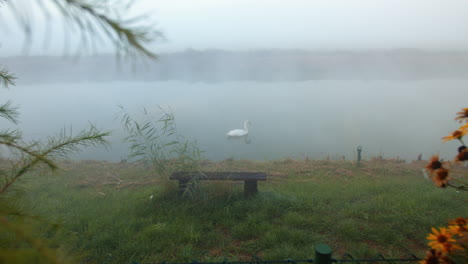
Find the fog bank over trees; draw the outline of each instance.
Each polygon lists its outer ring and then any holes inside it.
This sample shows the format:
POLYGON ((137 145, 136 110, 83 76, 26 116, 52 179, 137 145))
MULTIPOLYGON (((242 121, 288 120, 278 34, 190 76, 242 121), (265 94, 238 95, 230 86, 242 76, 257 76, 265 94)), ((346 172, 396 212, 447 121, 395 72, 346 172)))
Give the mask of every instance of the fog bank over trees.
POLYGON ((160 54, 159 60, 142 62, 137 64, 123 62, 116 64, 116 58, 112 55, 98 55, 91 57, 81 57, 77 59, 58 57, 42 56, 8 57, 2 59, 3 63, 9 66, 20 78, 17 83, 29 83, 115 81, 162 81, 173 80, 193 82, 256 81, 268 82, 281 81, 334 80, 414 80, 456 78, 468 78, 468 51, 432 51, 413 49, 397 49, 395 50, 343 51, 270 50, 242 51, 207 50, 206 51, 188 50, 181 52, 160 54))

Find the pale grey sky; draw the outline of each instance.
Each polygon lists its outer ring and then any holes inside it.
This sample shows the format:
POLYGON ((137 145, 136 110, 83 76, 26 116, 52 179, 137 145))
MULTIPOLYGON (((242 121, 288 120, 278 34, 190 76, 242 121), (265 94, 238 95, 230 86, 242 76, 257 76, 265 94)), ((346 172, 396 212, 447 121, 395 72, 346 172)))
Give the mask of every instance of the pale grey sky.
MULTIPOLYGON (((150 12, 159 29, 163 31, 167 39, 166 43, 156 43, 153 48, 157 52, 169 52, 189 49, 218 49, 239 50, 264 49, 325 49, 329 50, 414 48, 431 49, 468 49, 468 0, 163 0, 137 0, 133 13, 150 12)), ((8 23, 9 32, 0 29, 0 56, 9 56, 21 53, 21 43, 25 40, 13 25, 12 18, 5 13, 5 8, 0 8, 1 23, 8 23)), ((61 53, 63 44, 62 37, 50 37, 49 47, 45 52, 42 37, 43 28, 40 21, 35 22, 36 35, 31 53, 40 54, 61 53)), ((57 28, 51 35, 62 35, 61 29, 57 28)), ((38 1, 36 0, 16 0, 20 1, 38 1)), ((104 46, 103 51, 108 51, 104 46)))

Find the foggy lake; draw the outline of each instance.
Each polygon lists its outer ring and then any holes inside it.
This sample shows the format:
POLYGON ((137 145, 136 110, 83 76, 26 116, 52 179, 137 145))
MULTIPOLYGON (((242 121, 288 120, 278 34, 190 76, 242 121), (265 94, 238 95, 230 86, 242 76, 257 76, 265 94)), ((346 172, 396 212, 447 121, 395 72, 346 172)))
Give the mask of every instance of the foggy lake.
POLYGON ((179 132, 188 139, 196 139, 205 159, 220 160, 228 158, 262 160, 289 158, 338 158, 344 155, 348 159, 355 159, 357 146, 362 145, 364 160, 380 155, 386 158, 398 157, 412 161, 421 152, 424 159, 439 151, 445 159, 452 159, 458 146, 456 142, 441 143, 441 138, 459 127, 452 117, 466 104, 468 80, 451 80, 443 79, 418 81, 374 81, 340 80, 289 82, 243 82, 195 83, 174 81, 154 82, 113 82, 69 83, 29 85, 19 85, 8 90, 1 90, 2 96, 11 100, 20 107, 20 123, 18 127, 27 139, 43 139, 65 128, 78 132, 92 123, 100 129, 113 131, 110 150, 88 149, 73 158, 118 161, 127 157, 127 147, 121 141, 125 134, 119 119, 120 105, 133 115, 139 115, 144 107, 150 109, 157 106, 168 107, 173 111, 179 132), (226 133, 232 129, 241 128, 247 118, 252 124, 249 129, 250 145, 242 140, 226 140, 226 133))

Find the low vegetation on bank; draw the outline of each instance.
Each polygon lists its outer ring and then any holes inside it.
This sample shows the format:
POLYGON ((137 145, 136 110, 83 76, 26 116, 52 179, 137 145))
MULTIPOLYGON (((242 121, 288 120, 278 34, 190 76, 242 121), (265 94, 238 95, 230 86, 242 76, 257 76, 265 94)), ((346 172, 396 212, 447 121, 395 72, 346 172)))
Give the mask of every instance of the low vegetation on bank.
MULTIPOLYGON (((273 161, 226 160, 218 162, 200 161, 201 171, 247 171, 268 173, 267 181, 258 183, 259 191, 257 196, 244 198, 241 182, 215 181, 201 181, 192 197, 180 197, 177 182, 155 176, 149 164, 142 162, 126 162, 114 163, 98 161, 65 162, 61 164, 62 170, 54 174, 47 172, 27 176, 10 195, 16 206, 37 217, 26 219, 34 232, 66 257, 85 263, 104 263, 159 262, 166 261, 175 262, 241 260, 251 260, 254 255, 266 260, 298 259, 313 258, 313 244, 326 243, 332 247, 335 258, 341 258, 346 252, 360 258, 375 257, 379 253, 391 257, 407 257, 411 253, 423 258, 427 249, 426 237, 431 227, 445 224, 446 220, 454 217, 454 212, 467 216, 466 198, 457 192, 434 188, 433 183, 425 180, 421 171, 426 161, 407 163, 397 160, 387 160, 379 158, 361 162, 359 167, 352 161, 286 159, 273 161)), ((1 236, 2 247, 11 242, 11 236, 1 236)), ((460 166, 452 168, 466 174, 466 167, 460 166)))

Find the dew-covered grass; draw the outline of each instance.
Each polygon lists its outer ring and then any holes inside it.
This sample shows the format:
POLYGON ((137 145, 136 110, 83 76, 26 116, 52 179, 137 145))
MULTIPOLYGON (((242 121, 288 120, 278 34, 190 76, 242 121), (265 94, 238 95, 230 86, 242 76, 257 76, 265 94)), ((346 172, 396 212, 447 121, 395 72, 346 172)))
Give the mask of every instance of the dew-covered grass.
MULTIPOLYGON (((258 184, 259 193, 252 197, 244 197, 242 182, 202 181, 193 198, 180 197, 177 182, 159 178, 152 174, 150 168, 140 163, 116 163, 89 161, 63 163, 61 171, 55 174, 46 173, 31 175, 20 183, 14 201, 23 211, 41 217, 31 221, 39 238, 82 263, 178 262, 240 260, 250 260, 255 256, 265 260, 300 259, 314 258, 314 244, 325 243, 332 247, 335 258, 341 258, 346 252, 360 258, 375 257, 379 253, 391 257, 407 257, 410 252, 422 258, 426 249, 426 237, 432 226, 444 226, 447 219, 468 215, 465 194, 437 188, 422 177, 421 172, 424 163, 406 163, 382 160, 365 161, 358 167, 352 162, 346 161, 285 159, 274 161, 254 161, 228 160, 219 162, 205 161, 201 165, 205 171, 255 171, 268 173, 268 180, 258 184)), ((5 235, 0 242, 4 246, 12 238, 5 235)))

